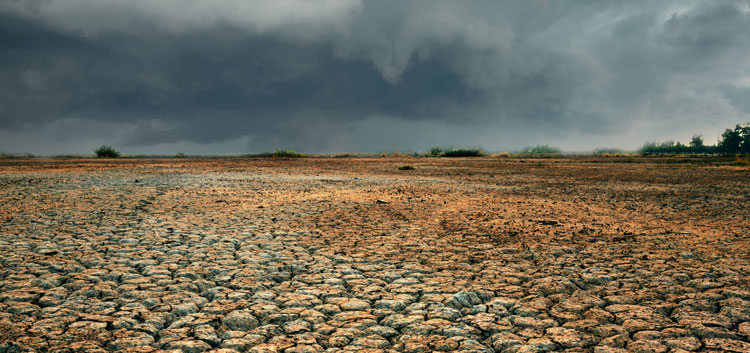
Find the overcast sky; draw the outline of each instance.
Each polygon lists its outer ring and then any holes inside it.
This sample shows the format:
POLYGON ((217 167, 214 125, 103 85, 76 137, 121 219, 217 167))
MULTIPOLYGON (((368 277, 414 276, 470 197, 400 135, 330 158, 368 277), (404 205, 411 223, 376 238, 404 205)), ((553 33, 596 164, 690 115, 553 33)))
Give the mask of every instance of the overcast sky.
POLYGON ((750 1, 616 1, 487 1, 225 0, 0 0, 0 152, 41 154, 88 153, 105 142, 126 153, 242 153, 291 148, 307 152, 424 151, 433 146, 480 146, 491 151, 509 151, 533 144, 552 144, 569 151, 585 151, 600 147, 635 149, 647 140, 689 140, 694 133, 704 133, 707 143, 715 143, 722 130, 750 118, 750 1))

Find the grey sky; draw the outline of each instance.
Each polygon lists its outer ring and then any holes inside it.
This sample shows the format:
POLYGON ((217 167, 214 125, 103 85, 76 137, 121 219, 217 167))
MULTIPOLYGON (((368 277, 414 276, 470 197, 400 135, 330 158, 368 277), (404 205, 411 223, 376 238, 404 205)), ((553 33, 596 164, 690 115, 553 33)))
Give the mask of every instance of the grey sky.
POLYGON ((554 144, 572 152, 604 147, 636 148, 648 140, 688 140, 693 133, 703 133, 708 143, 714 143, 722 130, 750 117, 750 1, 407 1, 322 1, 34 0, 7 0, 0 3, 0 152, 49 154, 88 153, 103 142, 129 153, 244 153, 289 148, 312 152, 423 150, 436 145, 481 146, 489 150, 509 150, 540 143, 554 144))

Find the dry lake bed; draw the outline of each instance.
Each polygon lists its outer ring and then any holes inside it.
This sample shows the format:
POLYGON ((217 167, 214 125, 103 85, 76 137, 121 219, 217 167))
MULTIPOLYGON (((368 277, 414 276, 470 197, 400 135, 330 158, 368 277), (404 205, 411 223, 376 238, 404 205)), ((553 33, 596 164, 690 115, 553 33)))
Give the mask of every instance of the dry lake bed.
POLYGON ((694 159, 572 157, 555 159, 488 158, 466 159, 433 158, 175 159, 0 159, 0 352, 182 351, 186 352, 451 351, 480 352, 750 352, 750 168, 694 159))

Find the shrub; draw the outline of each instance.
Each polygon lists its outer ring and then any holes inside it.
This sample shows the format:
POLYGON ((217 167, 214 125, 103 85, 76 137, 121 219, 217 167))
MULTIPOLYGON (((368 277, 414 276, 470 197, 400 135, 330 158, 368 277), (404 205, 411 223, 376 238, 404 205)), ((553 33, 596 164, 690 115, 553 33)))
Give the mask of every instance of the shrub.
POLYGON ((102 158, 115 158, 120 157, 121 153, 116 150, 112 147, 108 145, 102 145, 94 151, 97 157, 102 158))
POLYGON ((406 166, 401 166, 397 169, 400 170, 415 170, 415 168, 414 167, 409 165, 404 165, 406 166))
POLYGON ((556 147, 547 145, 535 145, 537 146, 526 147, 521 150, 520 153, 535 154, 557 154, 562 153, 560 149, 556 147))
POLYGON ((624 150, 619 149, 615 148, 598 148, 593 151, 594 156, 595 155, 616 155, 623 154, 624 150))
POLYGON ((432 147, 430 150, 429 155, 436 157, 441 155, 442 153, 442 149, 439 147, 432 147))
POLYGON ((443 151, 441 155, 443 157, 478 157, 486 155, 480 148, 454 148, 447 150, 443 151))
POLYGON ((275 158, 300 158, 305 157, 305 155, 294 150, 289 149, 291 150, 277 150, 273 152, 272 156, 275 158))

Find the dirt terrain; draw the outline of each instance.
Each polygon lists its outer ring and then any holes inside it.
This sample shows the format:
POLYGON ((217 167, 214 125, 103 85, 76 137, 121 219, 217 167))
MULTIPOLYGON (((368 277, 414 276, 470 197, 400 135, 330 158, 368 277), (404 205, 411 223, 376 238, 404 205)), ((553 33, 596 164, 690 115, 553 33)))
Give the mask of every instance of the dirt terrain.
POLYGON ((0 159, 0 352, 88 351, 281 352, 349 351, 584 352, 750 352, 750 168, 657 158, 463 159, 423 158, 181 159, 98 160, 0 159))

